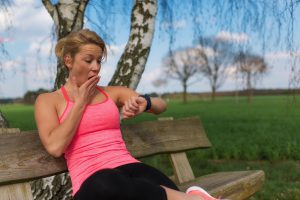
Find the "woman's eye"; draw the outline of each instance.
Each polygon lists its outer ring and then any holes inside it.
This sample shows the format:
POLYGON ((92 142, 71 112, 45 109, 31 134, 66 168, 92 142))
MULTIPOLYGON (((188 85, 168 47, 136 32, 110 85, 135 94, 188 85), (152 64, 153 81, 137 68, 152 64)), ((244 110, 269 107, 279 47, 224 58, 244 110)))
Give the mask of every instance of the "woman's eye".
POLYGON ((89 63, 93 62, 90 60, 85 60, 85 62, 89 63))
POLYGON ((101 60, 97 60, 97 63, 100 64, 101 64, 102 61, 101 60))

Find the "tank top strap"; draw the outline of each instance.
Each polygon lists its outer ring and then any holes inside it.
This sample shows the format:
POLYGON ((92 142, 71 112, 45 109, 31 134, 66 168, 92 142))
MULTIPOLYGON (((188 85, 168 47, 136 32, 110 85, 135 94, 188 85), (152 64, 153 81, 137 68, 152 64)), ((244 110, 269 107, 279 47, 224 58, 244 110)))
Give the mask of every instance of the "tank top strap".
POLYGON ((69 102, 69 98, 65 88, 64 87, 63 85, 61 88, 61 90, 63 95, 66 101, 69 102))
POLYGON ((109 98, 105 91, 99 86, 97 86, 97 88, 101 93, 105 95, 106 99, 110 99, 109 98))

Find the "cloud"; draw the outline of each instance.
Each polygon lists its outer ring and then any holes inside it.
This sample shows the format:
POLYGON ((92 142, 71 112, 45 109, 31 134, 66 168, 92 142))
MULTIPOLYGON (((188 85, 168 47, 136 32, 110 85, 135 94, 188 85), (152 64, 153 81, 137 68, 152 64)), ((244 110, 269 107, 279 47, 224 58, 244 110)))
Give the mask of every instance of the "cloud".
POLYGON ((10 42, 14 39, 10 38, 7 38, 3 37, 2 39, 0 36, 0 43, 3 43, 10 42))
POLYGON ((280 60, 289 59, 296 58, 300 58, 300 53, 299 51, 295 52, 289 51, 283 52, 283 51, 281 52, 275 52, 267 53, 265 56, 266 59, 271 60, 280 60))
POLYGON ((15 67, 16 63, 16 61, 7 61, 3 63, 2 68, 4 71, 10 71, 15 67))
POLYGON ((181 29, 185 28, 187 24, 185 20, 179 20, 181 21, 176 21, 172 23, 168 22, 162 22, 160 25, 161 28, 164 29, 172 28, 175 29, 181 29))
POLYGON ((33 56, 36 55, 39 51, 40 56, 43 56, 48 57, 50 55, 51 51, 52 44, 50 40, 45 40, 42 42, 37 42, 37 41, 30 44, 29 48, 28 49, 27 53, 31 55, 29 56, 33 56))
POLYGON ((244 43, 248 41, 249 40, 249 36, 245 33, 235 33, 226 31, 222 31, 217 34, 216 39, 224 41, 229 41, 239 43, 244 43))
POLYGON ((116 54, 120 54, 124 51, 125 45, 126 44, 122 44, 120 45, 107 45, 108 56, 115 56, 116 54))
MULTIPOLYGON (((14 4, 11 5, 9 9, 12 13, 8 16, 11 22, 12 22, 10 30, 9 30, 13 36, 16 40, 25 41, 23 40, 30 41, 35 41, 42 36, 44 37, 50 35, 51 29, 52 24, 53 26, 53 21, 49 14, 45 8, 40 1, 32 0, 15 0, 14 4)), ((0 31, 4 31, 7 28, 8 24, 4 23, 0 20, 1 28, 0 26, 0 31)), ((3 18, 0 13, 0 19, 4 19, 3 18)))

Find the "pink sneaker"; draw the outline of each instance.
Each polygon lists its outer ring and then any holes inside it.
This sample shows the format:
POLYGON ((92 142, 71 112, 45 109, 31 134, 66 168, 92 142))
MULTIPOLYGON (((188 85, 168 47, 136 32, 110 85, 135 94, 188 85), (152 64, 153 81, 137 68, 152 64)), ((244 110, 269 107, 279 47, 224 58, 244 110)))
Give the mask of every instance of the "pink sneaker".
POLYGON ((203 200, 220 200, 222 199, 217 199, 213 197, 202 188, 197 186, 193 186, 189 187, 186 191, 186 194, 196 195, 200 196, 203 200))

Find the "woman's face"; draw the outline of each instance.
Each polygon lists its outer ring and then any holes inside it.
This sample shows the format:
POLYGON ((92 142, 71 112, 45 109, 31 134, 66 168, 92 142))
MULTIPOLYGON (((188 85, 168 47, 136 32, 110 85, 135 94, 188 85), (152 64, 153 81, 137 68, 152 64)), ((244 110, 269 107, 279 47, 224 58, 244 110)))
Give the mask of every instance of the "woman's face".
POLYGON ((90 78, 99 74, 100 68, 101 70, 102 49, 98 46, 94 44, 88 44, 81 46, 81 47, 78 53, 72 58, 67 66, 69 69, 69 78, 70 78, 74 76, 76 77, 77 85, 79 86, 81 85, 90 78))

